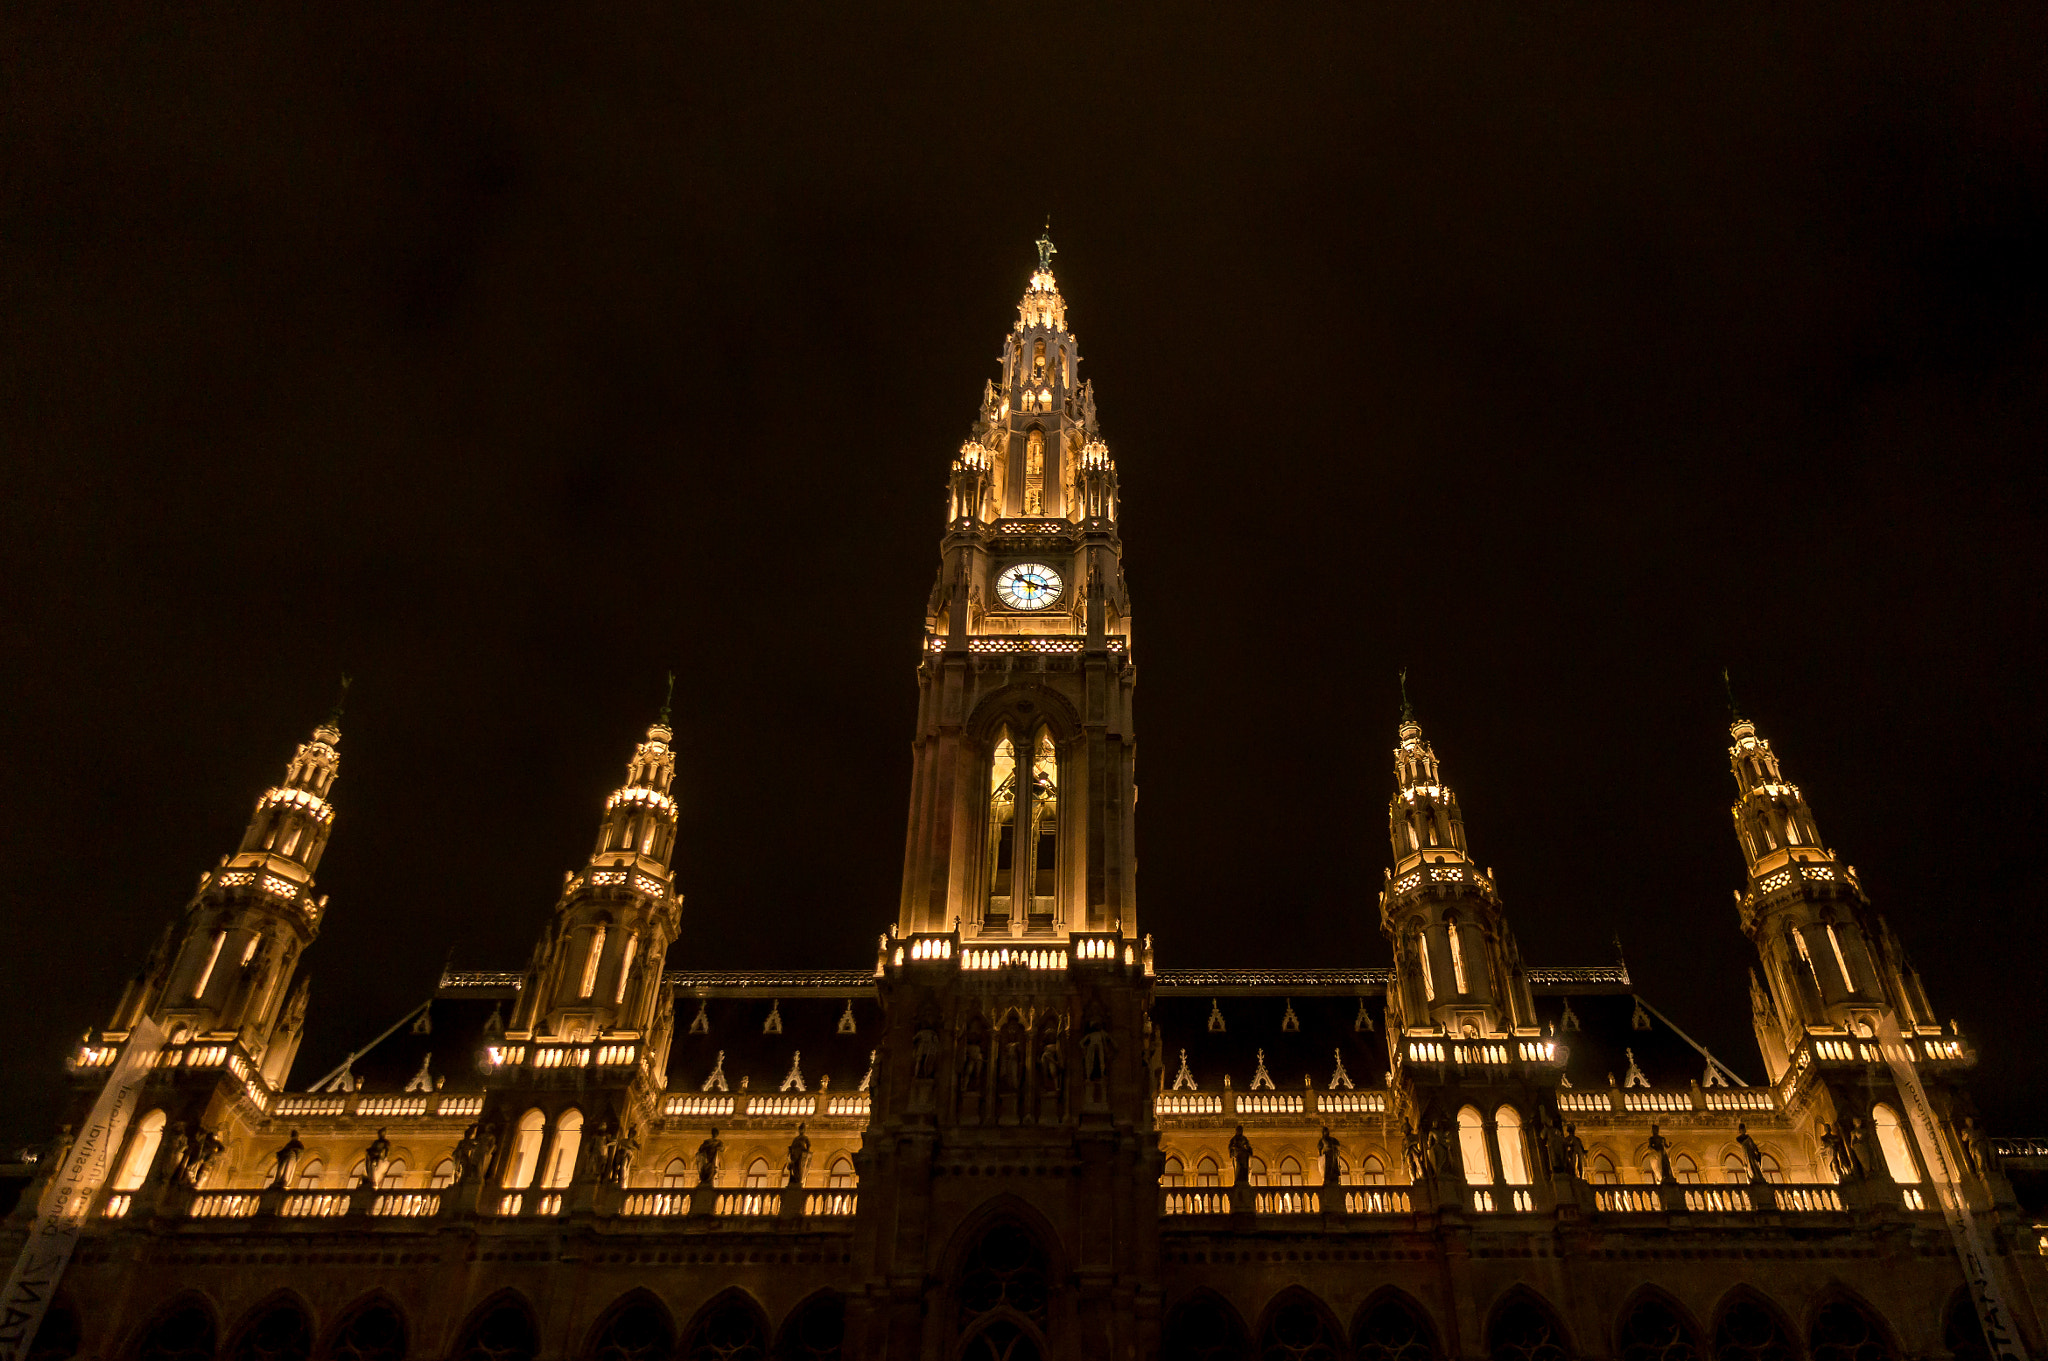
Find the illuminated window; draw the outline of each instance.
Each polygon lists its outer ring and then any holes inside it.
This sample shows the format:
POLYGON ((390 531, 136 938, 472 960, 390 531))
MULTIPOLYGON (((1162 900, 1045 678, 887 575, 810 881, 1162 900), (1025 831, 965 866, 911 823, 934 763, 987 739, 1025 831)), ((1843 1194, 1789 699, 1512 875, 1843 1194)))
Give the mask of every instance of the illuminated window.
POLYGON ((203 998, 222 950, 226 936, 225 930, 216 930, 213 934, 209 954, 205 965, 200 973, 192 994, 194 1001, 203 998))
POLYGON ((537 1107, 525 1113, 519 1121, 511 1157, 506 1161, 502 1185, 510 1189, 523 1189, 531 1183, 536 1169, 545 1126, 545 1117, 537 1107))
POLYGON ((381 1189, 397 1189, 403 1187, 408 1169, 403 1160, 393 1158, 380 1171, 378 1184, 381 1189))
POLYGON ((999 735, 992 757, 990 781, 988 862, 989 876, 987 921, 995 926, 1008 922, 1012 897, 1016 834, 1016 758, 1010 735, 1006 728, 999 735))
POLYGON ((1504 1184, 1513 1185, 1531 1185, 1533 1180, 1529 1171, 1523 1132, 1518 1112, 1512 1106, 1503 1105, 1496 1111, 1496 1133, 1504 1184))
POLYGON ((144 1185, 161 1143, 166 1123, 165 1113, 160 1109, 151 1111, 136 1123, 135 1132, 131 1139, 126 1159, 113 1183, 113 1189, 117 1191, 133 1191, 144 1185))
POLYGON ((1249 1160, 1247 1171, 1248 1184, 1255 1186, 1263 1186, 1268 1184, 1268 1174, 1266 1165, 1262 1159, 1254 1157, 1249 1160))
POLYGON ((1197 1187, 1215 1187, 1221 1184, 1220 1167, 1214 1158, 1205 1155, 1196 1162, 1193 1184, 1197 1187))
POLYGON ((686 1188, 690 1183, 690 1166, 683 1158, 678 1157, 671 1160, 664 1169, 661 1178, 661 1186, 666 1189, 686 1188))
POLYGON ((632 966, 637 949, 637 931, 628 935, 622 955, 614 998, 614 1006, 623 1002, 632 966))
POLYGON ((1595 1155, 1588 1165, 1589 1181, 1599 1185, 1617 1185, 1620 1179, 1613 1161, 1604 1153, 1595 1155))
POLYGON ((843 1155, 834 1159, 828 1169, 826 1183, 829 1189, 846 1190, 854 1188, 856 1184, 856 1174, 851 1160, 843 1155))
POLYGON ((1164 1187, 1174 1188, 1184 1185, 1185 1173, 1184 1164, 1179 1157, 1170 1157, 1165 1160, 1159 1183, 1164 1187))
POLYGON ((1380 1158, 1374 1155, 1367 1155, 1361 1164, 1357 1176, 1357 1184, 1369 1186, 1377 1186, 1386 1184, 1386 1175, 1385 1166, 1380 1158))
POLYGON ((1920 1181, 1920 1175, 1907 1142, 1905 1132, 1895 1112, 1887 1104, 1877 1104, 1872 1111, 1872 1122, 1888 1171, 1894 1181, 1903 1184, 1914 1184, 1920 1181))
POLYGON ((577 1109, 571 1108, 558 1117, 549 1173, 543 1184, 549 1188, 559 1188, 568 1185, 573 1175, 580 1146, 583 1117, 577 1109))
POLYGON ((299 1189, 309 1190, 318 1188, 325 1171, 323 1162, 316 1158, 303 1165, 298 1172, 297 1183, 299 1189))
POLYGON ((1459 925, 1455 918, 1449 918, 1446 923, 1457 993, 1463 995, 1469 992, 1461 944, 1461 933, 1459 925))
POLYGON ((1288 1187, 1304 1185, 1304 1181, 1301 1166, 1293 1156, 1284 1156, 1279 1163, 1274 1184, 1288 1187))
POLYGON ((1703 1180, 1698 1165, 1692 1157, 1682 1153, 1673 1157, 1672 1162, 1675 1179, 1681 1184, 1698 1184, 1703 1180))
POLYGON ((1418 935, 1420 967, 1426 1000, 1434 1001, 1434 990, 1430 956, 1426 932, 1418 935))
POLYGON ((456 1169, 452 1160, 443 1159, 433 1168, 428 1181, 429 1189, 442 1189, 453 1184, 456 1178, 456 1169))
POLYGON ((591 929, 578 996, 582 999, 592 995, 599 966, 601 962, 606 934, 605 926, 600 924, 591 929))
POLYGON ((744 1176, 744 1186, 751 1189, 765 1188, 769 1186, 769 1166, 765 1158, 756 1157, 748 1164, 744 1176))
POLYGON ((1467 1106, 1459 1111, 1457 1118, 1460 1150, 1466 1183, 1476 1185, 1490 1185, 1493 1180, 1482 1115, 1475 1107, 1467 1106))

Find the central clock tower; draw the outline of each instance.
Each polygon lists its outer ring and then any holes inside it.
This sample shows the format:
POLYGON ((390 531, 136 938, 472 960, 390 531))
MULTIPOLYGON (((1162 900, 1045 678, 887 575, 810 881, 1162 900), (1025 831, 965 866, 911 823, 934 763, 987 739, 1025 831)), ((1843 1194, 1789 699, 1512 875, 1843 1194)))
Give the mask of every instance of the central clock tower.
POLYGON ((906 863, 898 933, 957 932, 964 938, 1065 938, 1075 931, 1136 937, 1131 617, 1122 567, 1116 470, 1098 426, 1092 384, 1079 377, 1080 356, 1051 267, 1053 244, 1045 238, 1002 354, 1001 381, 986 384, 979 417, 952 464, 941 566, 927 612, 906 863))

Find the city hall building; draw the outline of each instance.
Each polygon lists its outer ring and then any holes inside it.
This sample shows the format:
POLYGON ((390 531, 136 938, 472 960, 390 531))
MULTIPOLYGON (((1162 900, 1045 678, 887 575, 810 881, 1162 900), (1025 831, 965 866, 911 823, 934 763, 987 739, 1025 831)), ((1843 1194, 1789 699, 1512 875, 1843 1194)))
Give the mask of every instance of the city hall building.
POLYGON ((1748 868, 1733 922, 1751 941, 1755 1055, 1711 1055, 1633 988, 1625 966, 1561 967, 1523 959, 1509 906, 1479 862, 1445 763, 1411 712, 1389 717, 1387 852, 1376 901, 1385 957, 1291 969, 1175 968, 1173 923, 1141 921, 1135 889, 1134 606, 1123 575, 1119 480, 1043 241, 1000 364, 951 467, 939 567, 914 668, 919 697, 900 904, 873 951, 835 971, 735 972, 676 948, 689 882, 676 868, 671 715, 645 729, 537 940, 501 942, 519 970, 457 973, 332 1074, 295 1070, 326 901, 314 880, 342 802, 340 713, 309 736, 71 1062, 76 1100, 7 1223, 7 1243, 76 1242, 30 1340, 31 1299, 10 1298, 0 1348, 41 1361, 665 1360, 1114 1361, 1566 1361, 1896 1361, 2040 1354, 2045 1257, 2012 1181, 2041 1151, 1979 1132, 1966 1088, 1975 1050, 1940 1011, 1764 733, 1739 715, 1729 730, 1733 834, 1748 868))

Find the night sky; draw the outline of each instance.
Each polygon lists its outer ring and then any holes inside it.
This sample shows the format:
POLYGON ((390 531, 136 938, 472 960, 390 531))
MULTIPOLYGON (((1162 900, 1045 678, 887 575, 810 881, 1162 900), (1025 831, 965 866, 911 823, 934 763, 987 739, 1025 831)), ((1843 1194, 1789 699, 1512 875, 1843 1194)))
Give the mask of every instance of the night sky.
POLYGON ((0 16, 9 69, 0 147, 3 626, 0 1139, 47 1137, 67 1047, 95 1023, 332 699, 339 673, 353 673, 302 1084, 424 996, 441 966, 519 968, 675 669, 684 929, 672 967, 864 966, 897 905, 921 615, 936 566, 946 466, 972 422, 1050 212, 1057 274, 1120 472, 1139 673, 1141 909, 1165 965, 1385 965, 1376 919, 1400 668, 1532 963, 1606 963, 1618 931, 1640 991, 1754 1082, 1721 668, 1915 957, 1937 1006, 1982 1045, 1978 1100, 1995 1132, 2048 1135, 2042 591, 2048 376, 2048 11, 2036 5, 1728 8, 1426 6, 1357 21, 1266 5, 1075 17, 1042 5, 907 13, 845 5, 727 24, 672 6, 511 10, 274 6, 115 10, 18 4, 0 16))

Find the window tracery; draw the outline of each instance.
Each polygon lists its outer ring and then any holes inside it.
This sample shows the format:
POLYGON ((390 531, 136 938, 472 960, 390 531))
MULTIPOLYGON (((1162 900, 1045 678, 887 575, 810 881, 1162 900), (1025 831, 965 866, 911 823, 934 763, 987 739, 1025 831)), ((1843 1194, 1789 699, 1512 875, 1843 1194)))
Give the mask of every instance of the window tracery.
POLYGON ((775 1361, 839 1361, 843 1349, 845 1304, 841 1296, 829 1292, 814 1297, 803 1305, 784 1323, 782 1337, 775 1351, 775 1361))
POLYGON ((616 1307, 601 1328, 590 1353, 591 1361, 668 1361, 673 1349, 673 1338, 667 1315, 657 1304, 643 1298, 616 1307))
POLYGON ((366 1304, 358 1306, 337 1331, 327 1353, 331 1361, 404 1361, 407 1347, 407 1332, 403 1319, 394 1306, 382 1300, 373 1300, 366 1304))
POLYGON ((1815 1315, 1810 1337, 1810 1361, 1896 1361, 1886 1334, 1866 1310, 1848 1300, 1837 1300, 1825 1306, 1815 1315))
POLYGON ((1260 1341, 1260 1361, 1338 1361, 1340 1353, 1339 1343, 1322 1312, 1307 1300, 1297 1297, 1285 1300, 1272 1311, 1260 1341))
POLYGON ((312 1347, 312 1328, 306 1313, 293 1302, 281 1299, 265 1307, 243 1326, 231 1354, 231 1361, 307 1361, 312 1347))
POLYGON ((1004 1222, 989 1228, 969 1253, 961 1271, 957 1295, 964 1316, 976 1316, 1005 1307, 1042 1325, 1046 1317, 1049 1274, 1045 1254, 1033 1237, 1018 1224, 1004 1222))
POLYGON ((765 1326, 756 1311, 740 1298, 729 1297, 716 1305, 698 1322, 679 1354, 683 1361, 764 1361, 768 1350, 765 1326))
POLYGON ((461 1341, 451 1354, 451 1361, 534 1361, 538 1350, 538 1340, 532 1320, 524 1309, 511 1300, 505 1300, 478 1317, 465 1332, 461 1341))
POLYGON ((1625 1318, 1621 1331, 1621 1361, 1700 1361, 1699 1348, 1691 1330, 1667 1303, 1653 1296, 1647 1296, 1637 1302, 1625 1318))
POLYGON ((1790 1338, 1774 1313, 1753 1299, 1740 1299, 1726 1309, 1715 1329, 1713 1345, 1714 1361, 1796 1361, 1796 1353, 1790 1338))
POLYGON ((1488 1332, 1488 1350, 1491 1361, 1570 1361, 1572 1354, 1559 1328, 1546 1311, 1526 1299, 1516 1299, 1500 1310, 1488 1332))
POLYGON ((1397 1296, 1389 1295, 1360 1317, 1354 1330, 1353 1345, 1355 1361, 1435 1361, 1436 1353, 1432 1331, 1416 1309, 1397 1296))

